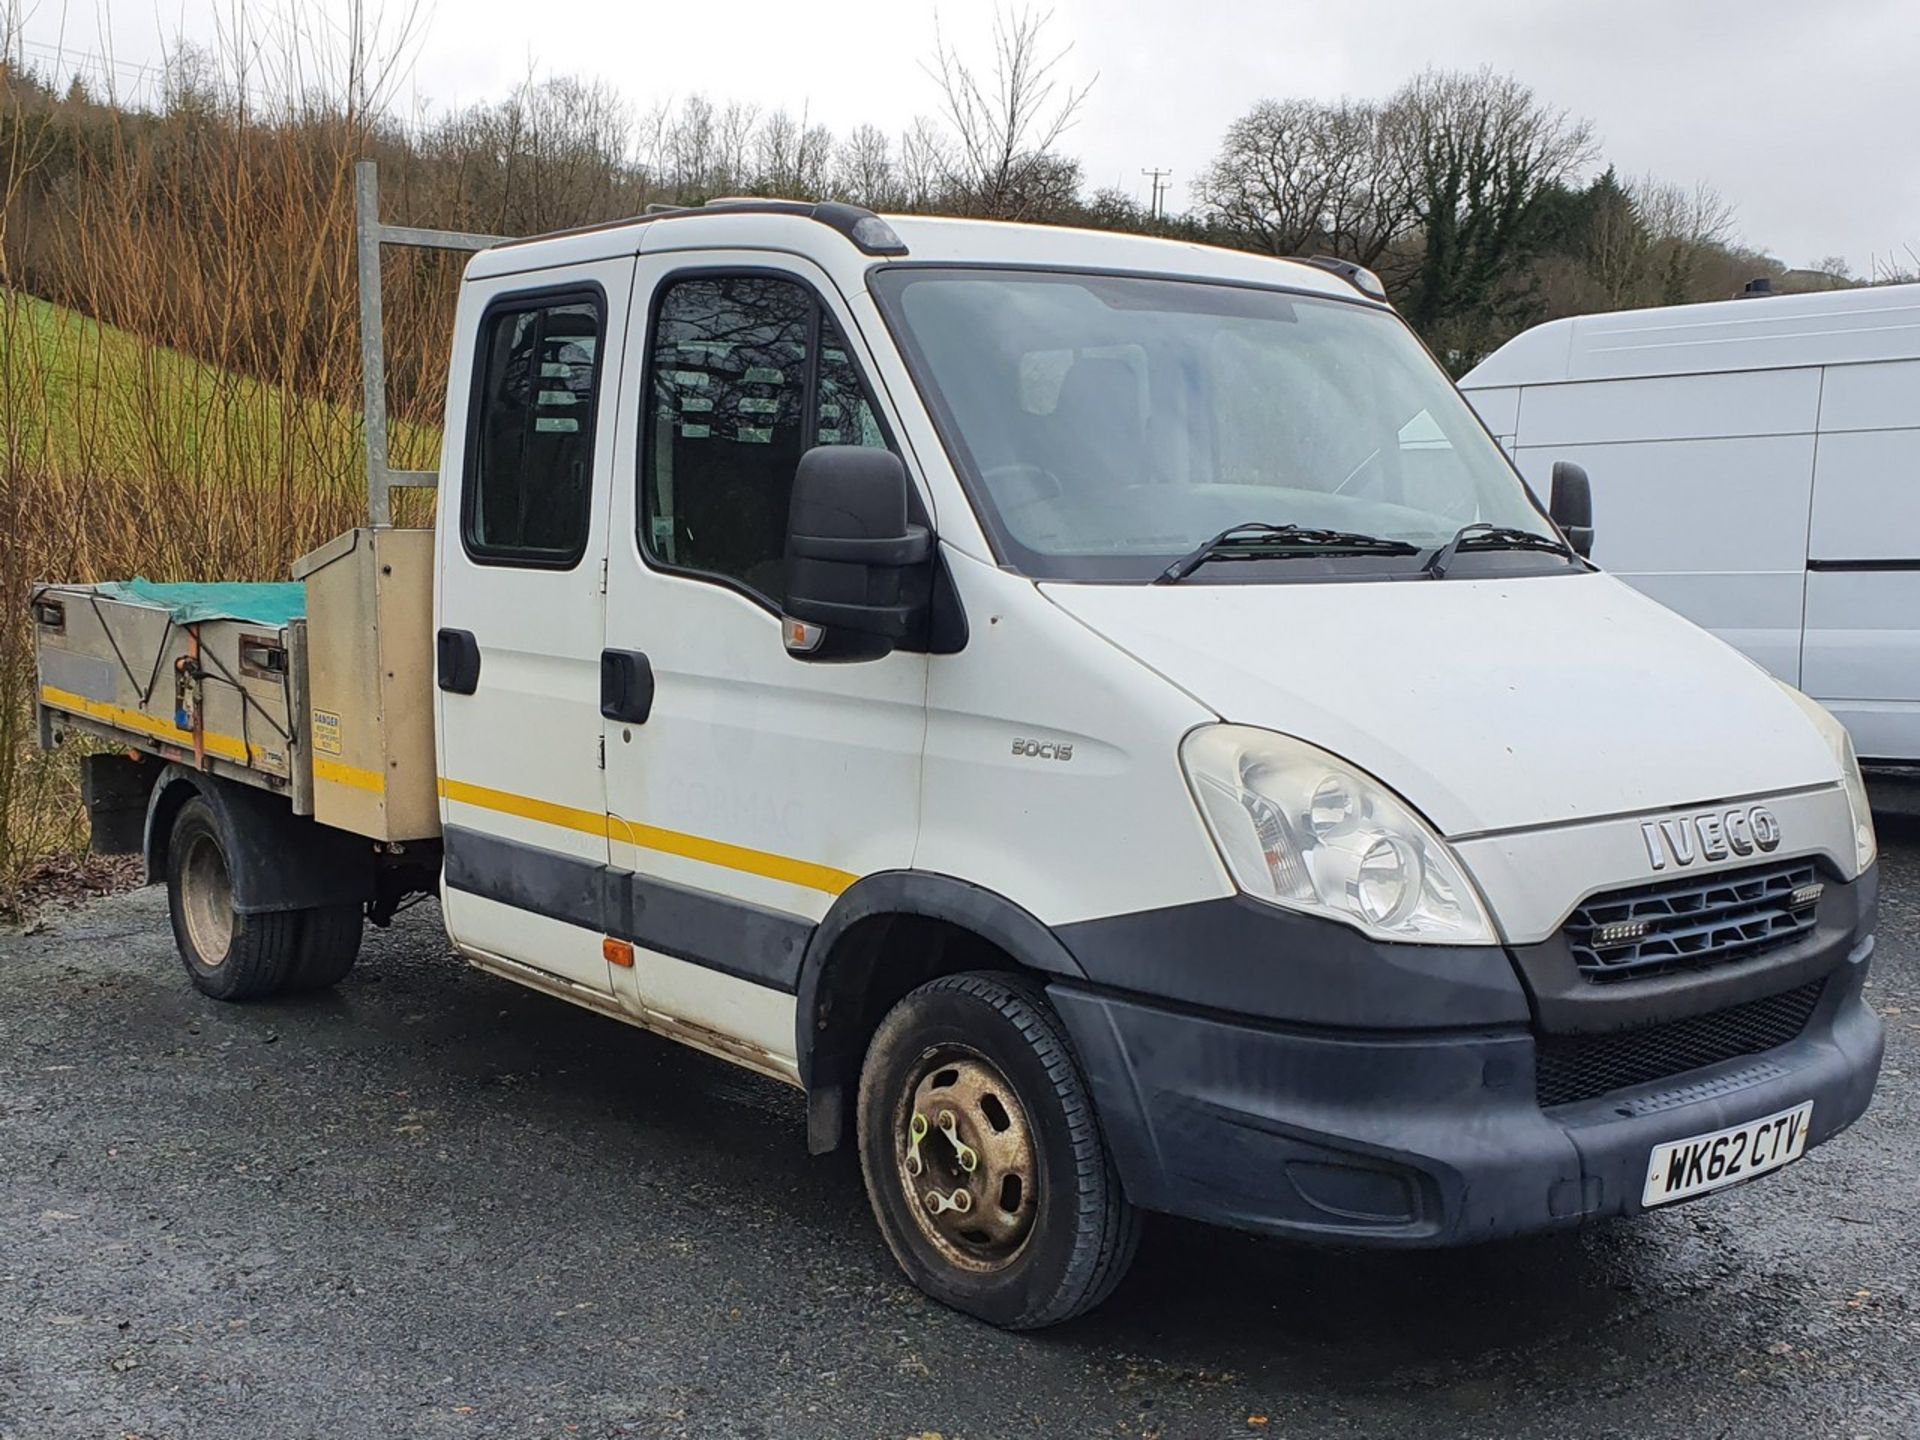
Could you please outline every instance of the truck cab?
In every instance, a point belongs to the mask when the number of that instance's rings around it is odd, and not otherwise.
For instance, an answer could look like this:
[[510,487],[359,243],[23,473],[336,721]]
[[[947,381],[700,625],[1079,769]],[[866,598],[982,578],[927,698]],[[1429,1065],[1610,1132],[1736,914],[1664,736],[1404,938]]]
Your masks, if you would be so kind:
[[1053,1324],[1098,1303],[1125,1273],[1144,1210],[1339,1244],[1435,1247],[1566,1226],[1683,1200],[1788,1164],[1863,1113],[1881,1061],[1881,1027],[1861,996],[1874,941],[1875,835],[1847,734],[1819,706],[1591,564],[1577,471],[1546,508],[1364,272],[1107,233],[874,215],[847,206],[744,201],[486,248],[466,268],[451,359],[432,573],[433,656],[416,667],[431,714],[443,915],[454,946],[480,968],[692,1044],[805,1090],[811,1147],[856,1146],[883,1236],[913,1281],[947,1303],[1011,1328]]

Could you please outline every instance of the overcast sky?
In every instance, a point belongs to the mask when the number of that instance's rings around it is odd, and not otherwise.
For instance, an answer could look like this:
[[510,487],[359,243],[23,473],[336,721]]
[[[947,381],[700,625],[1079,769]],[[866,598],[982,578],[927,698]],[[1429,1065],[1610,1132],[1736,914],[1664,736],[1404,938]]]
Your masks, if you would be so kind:
[[[1264,96],[1383,96],[1420,68],[1497,66],[1593,124],[1606,156],[1624,174],[1709,182],[1734,206],[1740,237],[1796,266],[1839,254],[1860,274],[1891,259],[1913,269],[1920,246],[1920,0],[1311,0],[1051,0],[1053,44],[1072,46],[1062,77],[1099,79],[1064,147],[1083,161],[1089,188],[1115,184],[1145,199],[1144,166],[1170,168],[1175,209],[1230,121]],[[605,77],[641,107],[694,91],[791,109],[840,131],[866,120],[896,133],[917,114],[937,114],[940,97],[923,67],[935,48],[935,5],[929,0],[432,0],[412,59],[411,96],[442,106],[500,97],[532,69]],[[56,38],[81,51],[101,50],[104,32],[121,67],[153,62],[174,35],[206,41],[236,0],[25,0],[30,55],[43,61]],[[989,0],[943,0],[937,11],[950,42],[985,61],[989,53]],[[320,0],[321,8],[344,15],[351,0]]]

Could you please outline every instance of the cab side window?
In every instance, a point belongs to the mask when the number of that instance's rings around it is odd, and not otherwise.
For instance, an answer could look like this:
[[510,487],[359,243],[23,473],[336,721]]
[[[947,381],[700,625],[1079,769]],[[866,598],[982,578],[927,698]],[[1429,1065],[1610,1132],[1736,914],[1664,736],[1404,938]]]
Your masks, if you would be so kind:
[[784,594],[784,544],[791,487],[800,456],[816,444],[888,445],[885,433],[838,329],[806,286],[766,274],[695,277],[669,284],[657,306],[650,368],[651,414],[642,467],[642,540],[649,555],[665,567],[707,575],[733,583],[777,607]]
[[603,328],[600,302],[595,295],[569,295],[506,301],[490,310],[482,324],[463,493],[462,534],[468,553],[482,562],[565,568],[577,563],[585,547],[591,512],[593,454]]

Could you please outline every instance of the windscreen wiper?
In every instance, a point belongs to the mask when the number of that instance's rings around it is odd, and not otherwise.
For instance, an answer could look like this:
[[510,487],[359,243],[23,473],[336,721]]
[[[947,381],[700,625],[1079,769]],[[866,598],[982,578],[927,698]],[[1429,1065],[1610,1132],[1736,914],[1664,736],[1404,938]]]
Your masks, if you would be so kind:
[[1500,526],[1487,522],[1473,522],[1461,527],[1448,542],[1437,550],[1424,568],[1435,579],[1441,579],[1463,545],[1471,543],[1474,548],[1499,549],[1536,549],[1549,550],[1566,555],[1568,559],[1578,563],[1578,553],[1563,539],[1513,527]]
[[1168,566],[1152,583],[1161,584],[1177,583],[1210,561],[1222,559],[1258,559],[1328,553],[1402,555],[1418,553],[1418,547],[1406,542],[1362,533],[1279,524],[1252,522],[1226,528]]

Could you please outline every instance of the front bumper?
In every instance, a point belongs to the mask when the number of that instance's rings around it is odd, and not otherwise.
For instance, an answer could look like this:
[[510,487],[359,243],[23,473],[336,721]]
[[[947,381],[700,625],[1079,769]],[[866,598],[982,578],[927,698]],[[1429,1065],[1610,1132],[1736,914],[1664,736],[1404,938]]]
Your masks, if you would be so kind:
[[1127,1194],[1145,1208],[1267,1233],[1353,1244],[1443,1246],[1550,1229],[1638,1211],[1650,1151],[1661,1141],[1708,1133],[1813,1100],[1808,1148],[1831,1138],[1866,1110],[1880,1067],[1884,1030],[1861,996],[1873,942],[1870,933],[1847,937],[1806,1027],[1787,1044],[1574,1105],[1543,1110],[1536,1101],[1533,1029],[1502,1025],[1440,1031],[1339,1029],[1244,1020],[1061,982],[1049,990],[1076,1044]]

